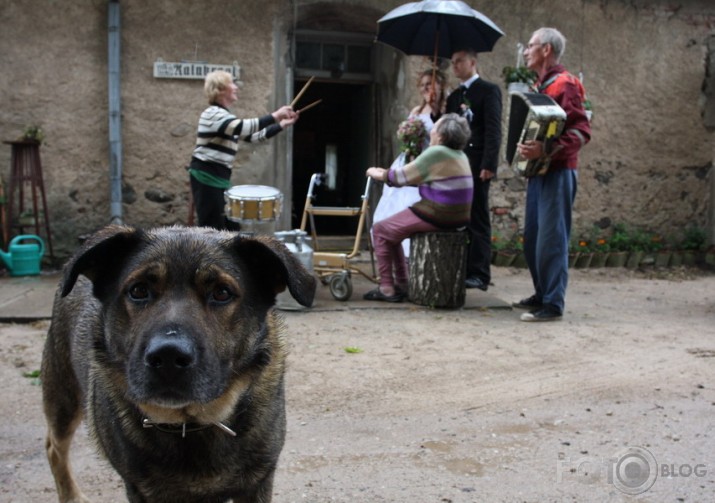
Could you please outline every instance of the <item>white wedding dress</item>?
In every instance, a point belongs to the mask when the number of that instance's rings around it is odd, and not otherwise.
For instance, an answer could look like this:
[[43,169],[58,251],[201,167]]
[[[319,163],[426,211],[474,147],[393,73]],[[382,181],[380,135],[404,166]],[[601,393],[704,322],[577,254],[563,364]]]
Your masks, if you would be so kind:
[[[407,208],[416,202],[420,200],[418,187],[411,186],[397,187],[392,187],[384,184],[382,194],[374,213],[373,220],[374,224],[397,213]],[[429,134],[434,124],[429,113],[417,114],[417,116],[425,125],[428,134],[428,138],[425,143],[424,148],[427,148],[429,141]],[[402,151],[392,164],[390,169],[404,165],[406,156]],[[405,257],[409,256],[410,243],[409,239],[405,239],[402,243]]]

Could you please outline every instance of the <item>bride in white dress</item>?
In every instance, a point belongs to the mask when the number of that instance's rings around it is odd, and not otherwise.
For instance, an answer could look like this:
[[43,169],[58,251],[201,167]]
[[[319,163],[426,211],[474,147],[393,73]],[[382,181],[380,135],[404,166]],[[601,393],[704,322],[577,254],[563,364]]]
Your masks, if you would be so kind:
[[[446,76],[439,70],[428,69],[421,72],[418,81],[418,85],[422,98],[422,103],[411,111],[408,118],[417,117],[424,123],[427,133],[423,149],[429,145],[429,134],[434,124],[443,112],[446,99]],[[395,187],[384,185],[381,197],[378,203],[373,216],[373,224],[409,207],[420,199],[418,188],[413,186]],[[404,165],[407,161],[404,150],[393,162],[391,168]],[[402,244],[405,256],[409,256],[410,239],[405,239]]]

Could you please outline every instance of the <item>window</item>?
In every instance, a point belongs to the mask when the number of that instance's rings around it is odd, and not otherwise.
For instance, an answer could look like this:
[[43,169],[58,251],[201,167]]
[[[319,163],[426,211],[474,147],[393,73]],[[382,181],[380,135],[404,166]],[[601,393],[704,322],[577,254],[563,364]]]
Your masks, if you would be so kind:
[[372,80],[372,54],[373,36],[369,35],[332,32],[304,31],[296,34],[296,46],[295,59],[297,72],[311,73],[311,75],[323,73],[334,78],[343,78],[353,80]]

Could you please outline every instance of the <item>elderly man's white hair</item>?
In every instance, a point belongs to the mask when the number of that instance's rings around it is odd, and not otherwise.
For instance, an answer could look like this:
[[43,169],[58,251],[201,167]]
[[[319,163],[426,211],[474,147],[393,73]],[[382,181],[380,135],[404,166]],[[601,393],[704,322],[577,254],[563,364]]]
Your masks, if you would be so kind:
[[546,27],[538,29],[534,32],[534,36],[536,36],[541,44],[547,44],[551,45],[556,61],[559,62],[564,53],[566,46],[566,39],[560,31],[554,28]]

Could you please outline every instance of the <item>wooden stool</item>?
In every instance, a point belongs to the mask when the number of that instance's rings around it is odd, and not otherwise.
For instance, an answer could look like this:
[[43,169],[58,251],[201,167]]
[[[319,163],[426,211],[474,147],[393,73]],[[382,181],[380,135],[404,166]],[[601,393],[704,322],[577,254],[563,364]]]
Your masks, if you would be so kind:
[[0,176],[0,227],[2,230],[0,245],[3,249],[7,246],[10,240],[10,234],[6,211],[6,202],[4,181],[1,174]]
[[[53,256],[49,213],[45,193],[39,149],[40,143],[33,140],[4,141],[11,146],[11,170],[9,188],[7,195],[7,217],[8,225],[20,229],[20,234],[24,234],[24,227],[33,227],[36,235],[41,235],[40,230],[42,222],[49,255]],[[32,215],[26,212],[31,209],[26,207],[26,199],[30,199]],[[26,198],[25,184],[29,184],[30,193]],[[39,208],[38,195],[41,199],[42,209]]]
[[460,308],[465,304],[466,290],[467,235],[466,231],[445,231],[441,232],[418,233],[411,236],[409,268],[409,300],[415,304],[432,307],[447,308]]

